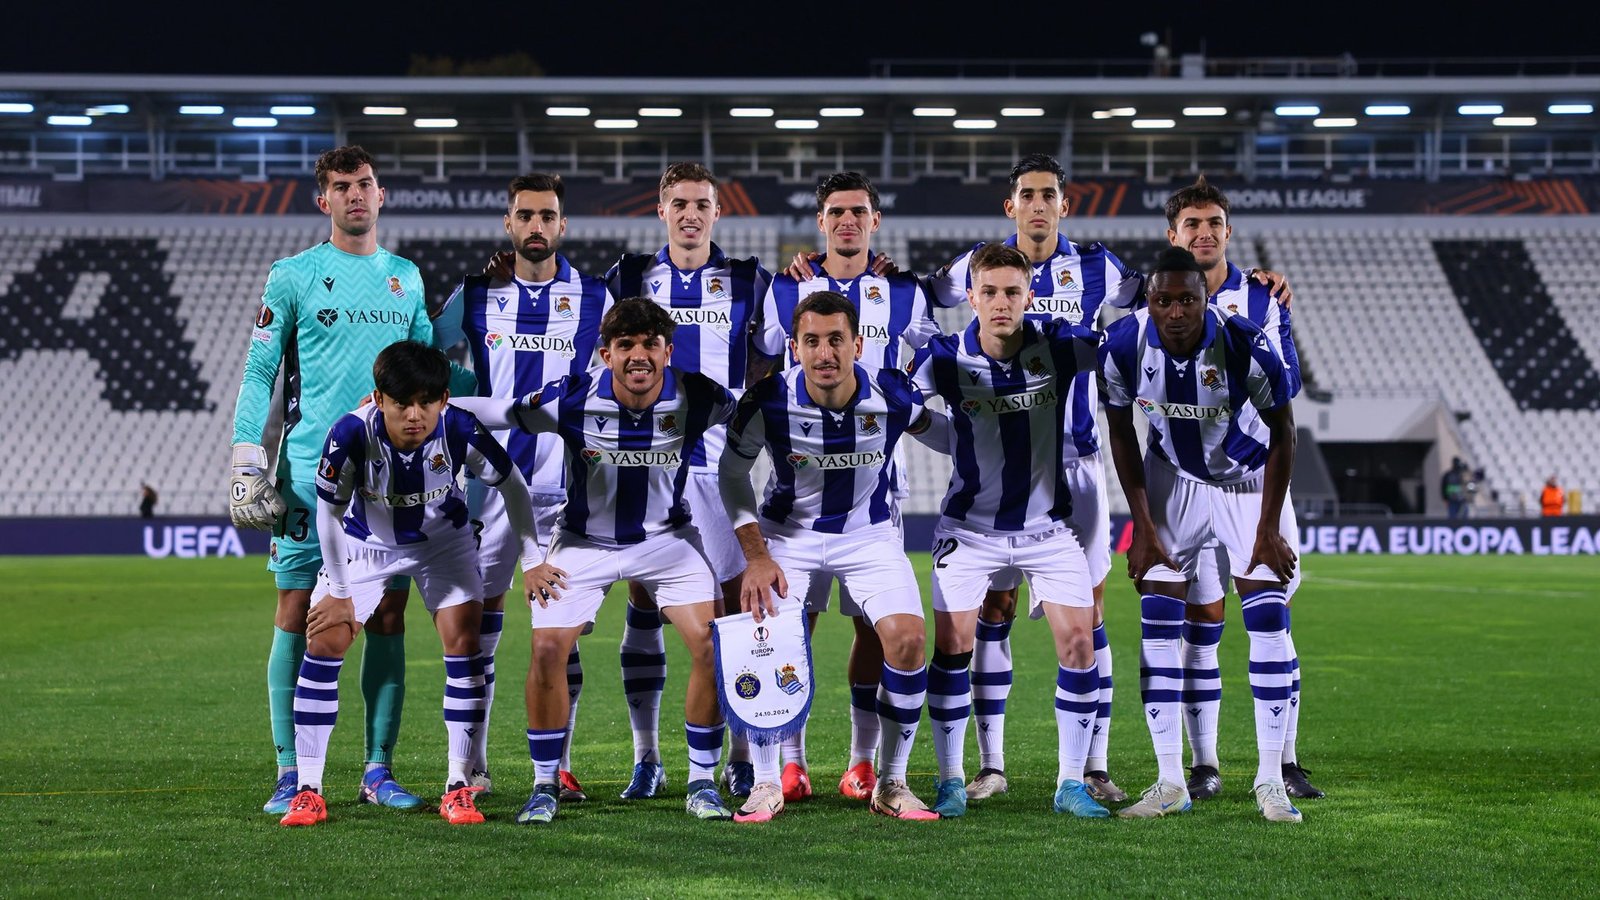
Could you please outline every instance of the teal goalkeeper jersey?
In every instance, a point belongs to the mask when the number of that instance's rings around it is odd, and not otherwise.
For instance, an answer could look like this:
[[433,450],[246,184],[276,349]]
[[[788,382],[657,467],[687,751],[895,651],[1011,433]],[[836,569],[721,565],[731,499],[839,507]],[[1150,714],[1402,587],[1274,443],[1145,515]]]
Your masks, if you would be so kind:
[[284,428],[277,473],[284,481],[312,483],[329,427],[373,390],[372,365],[377,354],[389,344],[408,338],[430,345],[433,331],[426,310],[423,284],[416,265],[381,248],[367,257],[346,253],[325,242],[294,256],[276,261],[271,269],[247,354],[235,412],[233,443],[262,443],[275,381],[281,366],[284,374]]

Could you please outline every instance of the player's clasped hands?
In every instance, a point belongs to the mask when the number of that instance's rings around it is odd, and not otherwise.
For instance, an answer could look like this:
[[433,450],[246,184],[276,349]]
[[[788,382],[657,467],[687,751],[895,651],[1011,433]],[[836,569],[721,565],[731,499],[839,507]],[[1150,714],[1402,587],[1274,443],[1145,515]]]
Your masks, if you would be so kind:
[[1252,571],[1259,565],[1264,565],[1277,576],[1280,581],[1286,583],[1292,580],[1297,560],[1297,555],[1284,538],[1279,530],[1273,528],[1258,530],[1249,566],[1246,571]]
[[536,601],[540,607],[548,607],[549,603],[560,598],[561,594],[567,587],[566,572],[546,561],[524,572],[524,583],[530,608]]
[[778,614],[775,596],[787,598],[788,585],[782,568],[769,556],[749,562],[741,583],[740,599],[741,611],[751,613],[755,622],[760,623],[766,616]]

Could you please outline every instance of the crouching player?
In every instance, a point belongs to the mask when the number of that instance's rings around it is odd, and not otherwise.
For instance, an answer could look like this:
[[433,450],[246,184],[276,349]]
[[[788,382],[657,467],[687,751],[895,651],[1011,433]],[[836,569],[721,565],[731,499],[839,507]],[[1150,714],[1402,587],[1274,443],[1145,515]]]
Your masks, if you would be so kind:
[[486,698],[484,671],[478,641],[483,592],[465,498],[457,480],[462,468],[506,494],[508,514],[522,542],[525,569],[540,560],[524,486],[505,451],[470,413],[448,407],[451,368],[445,355],[420,343],[403,340],[382,350],[375,361],[373,403],[337,419],[327,436],[317,474],[318,530],[324,561],[307,620],[307,647],[294,695],[294,718],[300,789],[280,823],[286,826],[314,825],[327,819],[322,789],[326,752],[338,712],[338,679],[345,653],[377,605],[390,577],[413,577],[443,641],[446,680],[443,709],[449,747],[448,775],[440,812],[452,825],[484,822],[469,786],[474,732],[483,727]]
[[555,381],[522,399],[476,398],[457,401],[491,428],[515,427],[531,433],[557,433],[567,450],[567,499],[545,564],[530,574],[532,656],[526,689],[529,749],[535,772],[533,793],[516,818],[519,823],[549,823],[560,805],[557,772],[568,721],[567,658],[584,625],[594,621],[608,588],[616,581],[636,581],[654,596],[663,616],[674,625],[689,650],[691,665],[684,711],[689,755],[687,811],[698,819],[729,819],[732,815],[711,781],[723,749],[725,727],[717,701],[710,624],[714,616],[715,582],[684,498],[688,453],[711,427],[729,421],[736,403],[730,392],[707,377],[669,367],[675,323],[669,313],[646,298],[631,298],[616,303],[600,321],[601,367]]
[[[1158,778],[1140,801],[1118,812],[1125,817],[1149,818],[1185,811],[1192,805],[1181,771],[1183,670],[1180,647],[1187,587],[1196,578],[1201,551],[1213,540],[1223,547],[1240,596],[1249,643],[1249,677],[1254,699],[1259,764],[1254,787],[1258,807],[1269,821],[1298,822],[1302,816],[1286,796],[1281,763],[1295,657],[1285,590],[1295,573],[1293,518],[1284,503],[1292,470],[1295,434],[1286,367],[1262,330],[1243,316],[1229,316],[1209,304],[1204,270],[1189,251],[1173,247],[1161,254],[1147,292],[1148,307],[1110,326],[1099,353],[1113,456],[1136,529],[1128,554],[1129,571],[1142,594],[1141,694],[1158,764]],[[1141,460],[1131,412],[1136,403],[1150,420],[1148,451]]]
[[[905,373],[892,367],[869,373],[859,364],[862,342],[856,306],[840,292],[824,291],[808,295],[794,310],[790,346],[799,365],[766,378],[743,396],[719,467],[722,491],[748,566],[740,594],[741,607],[757,616],[777,611],[770,591],[805,602],[824,600],[834,577],[847,589],[883,645],[882,676],[876,694],[879,769],[870,802],[872,811],[909,821],[938,818],[906,785],[907,765],[926,697],[925,628],[918,585],[893,516],[893,452],[902,435],[927,430],[930,419]],[[784,809],[784,795],[779,779],[779,745],[750,746],[756,782],[735,821],[765,822]],[[751,465],[765,448],[774,466],[759,513],[750,478]]]

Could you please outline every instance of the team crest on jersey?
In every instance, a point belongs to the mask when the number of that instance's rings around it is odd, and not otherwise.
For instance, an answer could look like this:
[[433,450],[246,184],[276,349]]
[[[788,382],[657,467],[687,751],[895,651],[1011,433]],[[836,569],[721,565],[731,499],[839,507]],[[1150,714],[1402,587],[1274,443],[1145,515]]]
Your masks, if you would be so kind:
[[1066,269],[1062,269],[1057,276],[1057,286],[1071,290],[1079,287],[1072,277],[1070,270]]
[[728,294],[724,287],[721,277],[711,277],[707,284],[707,291],[714,297],[721,299],[726,299]]
[[1237,303],[1230,303],[1227,307],[1230,313],[1234,314],[1238,314],[1239,308]]
[[810,457],[803,454],[790,454],[787,458],[792,467],[798,470],[806,468],[810,462]]
[[389,291],[398,298],[403,299],[406,295],[399,278],[395,276],[390,276],[387,280]]
[[876,304],[881,304],[884,299],[878,286],[874,285],[868,287],[866,296],[868,300]]
[[804,686],[797,673],[796,667],[791,663],[786,663],[781,667],[775,668],[774,672],[778,688],[786,694],[792,695],[801,690]]
[[505,342],[504,336],[495,332],[490,332],[485,335],[485,344],[488,349],[495,350],[499,349]]
[[1214,391],[1220,389],[1222,385],[1221,381],[1215,368],[1206,368],[1201,375],[1201,382],[1204,387]]
[[571,306],[570,298],[564,297],[559,297],[555,305],[555,309],[558,314],[564,318],[570,318],[574,315]]
[[859,427],[862,434],[871,435],[879,434],[882,431],[876,414],[865,414],[859,418]]
[[741,698],[747,700],[753,699],[760,693],[761,685],[759,678],[751,671],[741,671],[734,679],[734,689]]
[[1046,376],[1048,373],[1042,360],[1039,356],[1029,357],[1025,364],[1025,370],[1031,375],[1041,377]]
[[443,474],[449,467],[445,457],[443,453],[437,453],[432,456],[428,462],[429,469],[436,474]]
[[678,433],[678,427],[675,414],[668,414],[659,418],[657,424],[658,429],[662,434],[675,437]]
[[338,309],[325,308],[319,310],[316,314],[317,319],[324,327],[330,327],[336,323],[339,317]]
[[271,309],[263,303],[259,310],[255,325],[259,328],[265,328],[271,325],[275,318]]

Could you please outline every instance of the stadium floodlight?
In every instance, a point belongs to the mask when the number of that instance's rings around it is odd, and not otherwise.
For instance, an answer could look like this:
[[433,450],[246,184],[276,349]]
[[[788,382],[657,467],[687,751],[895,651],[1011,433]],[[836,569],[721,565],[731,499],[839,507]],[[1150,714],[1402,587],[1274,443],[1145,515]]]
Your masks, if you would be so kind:
[[859,107],[826,107],[819,110],[819,115],[823,117],[833,118],[854,117],[860,117],[864,115],[864,109]]
[[92,124],[93,118],[86,115],[52,115],[47,117],[47,124],[54,126],[87,126]]
[[995,119],[956,119],[952,124],[956,129],[969,130],[983,130],[996,128],[997,123]]
[[1175,120],[1168,118],[1151,118],[1149,119],[1136,119],[1131,122],[1131,126],[1136,129],[1167,129],[1175,127]]
[[1538,121],[1536,117],[1528,116],[1498,116],[1491,121],[1493,125],[1501,127],[1529,127],[1537,125]]
[[1499,116],[1505,111],[1501,104],[1466,104],[1458,106],[1458,114],[1464,116],[1479,116],[1484,115]]
[[0,104],[0,114],[27,114],[34,112],[34,106],[30,103],[6,102]]
[[819,122],[814,119],[779,119],[774,122],[775,127],[779,129],[790,130],[812,130],[819,127]]
[[131,108],[125,104],[104,104],[90,107],[86,110],[86,114],[92,116],[97,116],[115,114],[128,114]]
[[1594,106],[1590,103],[1561,103],[1549,105],[1547,110],[1550,115],[1586,115],[1594,113]]
[[773,116],[774,112],[772,108],[762,107],[736,107],[729,110],[730,117],[741,118],[769,118]]
[[664,118],[673,118],[680,117],[684,114],[681,108],[671,107],[643,107],[638,109],[637,114],[641,117]]
[[225,111],[223,106],[217,105],[181,105],[178,111],[180,115],[222,115]]
[[952,107],[917,107],[912,109],[912,114],[917,117],[953,117],[957,114],[957,110]]
[[1100,110],[1096,110],[1092,112],[1092,118],[1097,119],[1106,119],[1122,117],[1131,117],[1137,114],[1137,109],[1132,107],[1118,107]]
[[456,118],[416,118],[413,123],[414,127],[426,129],[436,129],[453,128],[457,127],[459,123]]
[[1045,115],[1045,109],[1037,107],[1005,107],[1000,110],[1002,116],[1007,117],[1041,117]]
[[233,126],[240,128],[271,128],[278,126],[278,121],[275,117],[259,116],[237,116],[232,119]]
[[587,107],[569,107],[554,106],[547,107],[545,111],[547,116],[556,117],[586,117],[590,115],[591,110]]
[[1369,116],[1409,116],[1412,110],[1408,105],[1400,104],[1376,104],[1365,107],[1364,113]]
[[597,129],[618,130],[634,129],[638,127],[638,120],[629,118],[601,118],[595,120],[594,125]]
[[290,106],[274,106],[269,109],[270,113],[275,116],[309,116],[317,114],[315,106]]
[[1299,105],[1285,105],[1276,107],[1273,112],[1280,117],[1313,117],[1321,115],[1321,108],[1315,105],[1301,104]]
[[1320,128],[1339,128],[1354,127],[1357,123],[1357,119],[1353,117],[1320,117],[1313,120],[1313,126]]
[[1227,107],[1215,106],[1195,106],[1182,108],[1183,115],[1187,117],[1217,117],[1226,116],[1228,112]]
[[364,115],[373,116],[402,116],[408,113],[407,107],[379,106],[365,106],[362,111]]

